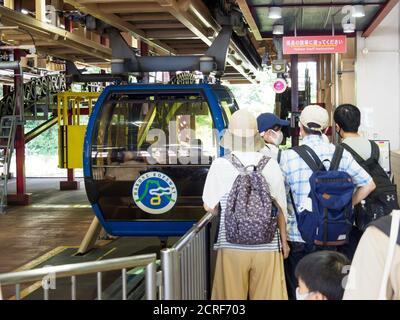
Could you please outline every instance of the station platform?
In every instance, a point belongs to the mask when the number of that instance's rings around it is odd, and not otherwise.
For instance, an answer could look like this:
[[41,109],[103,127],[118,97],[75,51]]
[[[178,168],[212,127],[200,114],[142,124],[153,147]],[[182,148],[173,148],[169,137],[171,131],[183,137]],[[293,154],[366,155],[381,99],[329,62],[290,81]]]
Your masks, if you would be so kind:
[[[77,250],[93,218],[93,213],[86,196],[83,181],[81,181],[82,189],[72,191],[59,191],[59,184],[60,178],[29,178],[27,182],[27,192],[32,193],[32,204],[28,206],[8,206],[6,215],[0,215],[0,241],[2,245],[0,249],[0,273],[27,270],[42,267],[102,260],[155,252],[159,254],[161,248],[159,239],[155,237],[136,237],[116,238],[109,240],[98,240],[95,248],[84,255],[76,255]],[[77,299],[96,299],[96,275],[88,275],[77,278]],[[120,273],[112,272],[106,272],[103,277],[104,299],[121,299],[114,295],[120,291],[119,284]],[[128,270],[128,299],[140,299],[140,292],[145,292],[139,288],[143,283],[142,270]],[[57,283],[56,289],[51,291],[51,299],[70,299],[70,284],[69,279],[59,279]],[[27,286],[21,286],[21,299],[43,299],[43,292],[40,282]],[[10,287],[3,289],[4,299],[15,299],[14,288]],[[15,181],[11,180],[9,186],[10,194],[15,190]],[[168,241],[168,246],[173,244],[177,239],[171,237]]]

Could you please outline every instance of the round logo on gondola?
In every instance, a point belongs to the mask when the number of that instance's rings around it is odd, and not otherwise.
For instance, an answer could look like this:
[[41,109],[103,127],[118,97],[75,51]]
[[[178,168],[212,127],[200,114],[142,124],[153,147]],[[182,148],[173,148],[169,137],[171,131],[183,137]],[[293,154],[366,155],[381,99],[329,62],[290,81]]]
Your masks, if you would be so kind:
[[147,172],[139,177],[134,184],[132,191],[133,198],[137,206],[144,211],[151,214],[161,214],[167,212],[175,205],[177,198],[177,189],[173,181],[166,175],[160,172]]

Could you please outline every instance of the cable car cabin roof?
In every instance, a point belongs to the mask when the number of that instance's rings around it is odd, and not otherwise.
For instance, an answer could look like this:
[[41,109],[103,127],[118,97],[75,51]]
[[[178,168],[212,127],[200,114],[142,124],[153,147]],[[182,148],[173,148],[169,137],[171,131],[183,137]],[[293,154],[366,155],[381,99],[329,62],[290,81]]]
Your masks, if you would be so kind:
[[141,91],[150,92],[157,94],[157,91],[173,90],[185,92],[195,90],[213,90],[217,89],[229,91],[229,90],[226,86],[218,84],[131,84],[127,85],[111,85],[106,87],[101,95],[105,95],[110,92],[129,91],[137,92]]

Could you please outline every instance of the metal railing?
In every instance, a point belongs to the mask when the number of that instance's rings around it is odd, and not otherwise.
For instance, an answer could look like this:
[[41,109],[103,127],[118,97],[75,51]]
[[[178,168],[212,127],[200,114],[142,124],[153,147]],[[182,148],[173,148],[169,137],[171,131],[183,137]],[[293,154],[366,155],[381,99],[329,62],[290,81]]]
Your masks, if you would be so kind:
[[151,298],[154,293],[154,289],[157,285],[157,280],[154,276],[156,269],[156,254],[146,254],[136,256],[112,259],[100,261],[88,262],[56,266],[46,267],[24,271],[0,274],[0,301],[2,298],[2,288],[7,285],[15,285],[15,296],[16,300],[20,300],[21,296],[21,284],[41,281],[44,294],[44,300],[49,300],[49,290],[51,286],[51,281],[55,281],[58,278],[62,278],[71,277],[71,299],[76,301],[76,290],[77,276],[97,273],[97,299],[102,300],[102,273],[109,271],[121,270],[122,288],[122,300],[127,300],[127,269],[131,269],[137,267],[146,267],[146,271],[145,275],[146,281],[146,298]]
[[203,300],[208,299],[211,287],[210,266],[210,226],[216,215],[208,213],[200,220],[172,247],[161,251],[161,271],[157,271],[156,254],[149,254],[99,261],[47,267],[24,271],[0,274],[0,300],[2,300],[2,288],[6,285],[15,285],[15,300],[21,300],[21,284],[41,281],[45,300],[49,300],[49,290],[53,279],[71,277],[71,299],[76,301],[76,290],[77,276],[97,273],[97,299],[102,301],[102,273],[109,271],[121,270],[122,292],[122,300],[127,300],[127,269],[138,267],[145,267],[145,299],[150,300]]
[[211,285],[210,274],[210,239],[209,235],[210,231],[209,227],[216,215],[208,213],[197,223],[171,248],[162,250],[161,255],[162,280],[163,290],[163,300],[203,300],[207,299],[209,294]]

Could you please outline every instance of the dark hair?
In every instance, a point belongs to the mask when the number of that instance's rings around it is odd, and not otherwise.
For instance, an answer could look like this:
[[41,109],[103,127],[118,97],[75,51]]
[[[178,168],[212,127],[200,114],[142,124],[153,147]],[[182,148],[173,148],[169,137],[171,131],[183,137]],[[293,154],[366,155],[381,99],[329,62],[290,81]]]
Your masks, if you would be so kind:
[[313,130],[313,128],[314,128],[318,129],[322,127],[321,126],[312,122],[311,122],[307,124],[309,126],[307,127],[303,125],[304,132],[309,135],[317,135],[321,136],[322,134],[322,132],[317,130]]
[[357,133],[359,128],[361,119],[361,115],[360,111],[356,106],[349,104],[344,104],[337,107],[334,113],[334,120],[343,131],[348,132]]
[[341,300],[344,293],[344,289],[342,284],[343,278],[347,275],[343,271],[343,267],[350,264],[350,262],[347,257],[340,253],[332,251],[318,251],[305,256],[298,264],[295,271],[296,278],[302,280],[308,288],[310,292],[319,292],[325,296],[329,300]]

